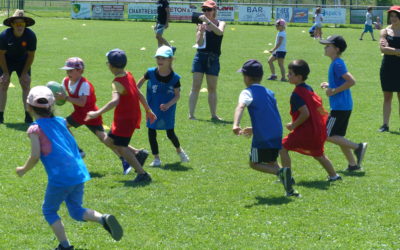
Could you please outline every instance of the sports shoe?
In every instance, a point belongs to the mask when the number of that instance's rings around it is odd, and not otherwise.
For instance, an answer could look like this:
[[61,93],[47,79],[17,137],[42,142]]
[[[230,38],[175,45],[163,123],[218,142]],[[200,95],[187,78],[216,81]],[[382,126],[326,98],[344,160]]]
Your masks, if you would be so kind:
[[333,182],[337,181],[342,180],[341,176],[337,175],[334,177],[329,177],[328,175],[328,182]]
[[60,244],[54,249],[57,250],[74,250],[74,246],[71,246],[66,248],[64,247]]
[[25,112],[25,123],[29,124],[33,122],[33,120],[29,113],[27,112]]
[[86,155],[84,151],[80,148],[78,148],[80,155],[82,159],[85,158]]
[[153,167],[160,166],[161,166],[161,160],[159,158],[155,158],[149,165]]
[[361,166],[362,161],[364,157],[367,147],[368,144],[366,143],[359,143],[359,144],[358,148],[354,150],[354,153],[357,159],[357,165],[360,166]]
[[291,196],[296,197],[301,197],[300,193],[296,190],[293,189],[291,192],[286,192],[286,196],[289,197]]
[[358,165],[352,166],[348,165],[348,168],[344,170],[350,172],[354,171],[361,170],[361,167]]
[[189,162],[189,158],[187,154],[182,150],[180,153],[177,154],[180,156],[181,162]]
[[285,78],[281,78],[280,82],[281,81],[283,82],[287,82],[289,81]]
[[272,75],[266,80],[277,80],[277,76],[276,75]]
[[150,175],[147,172],[143,174],[138,174],[134,180],[133,179],[133,183],[149,182],[153,181],[152,180]]
[[385,124],[384,124],[377,130],[380,132],[389,132],[389,127]]
[[0,112],[0,124],[4,123],[4,112]]
[[173,50],[173,55],[175,56],[177,48],[173,46],[171,46],[172,52]]
[[282,168],[280,169],[279,170],[278,175],[287,193],[291,193],[293,191],[292,182],[291,169],[289,168]]
[[149,155],[149,152],[147,150],[141,149],[143,150],[139,150],[137,154],[135,155],[137,159],[141,166],[144,166],[144,164]]
[[123,158],[121,159],[122,163],[123,171],[123,175],[127,175],[132,169],[132,168],[127,161]]
[[117,241],[118,241],[122,238],[123,234],[123,230],[121,226],[115,217],[115,216],[108,214],[104,214],[101,218],[102,220],[104,229],[108,231],[113,239]]

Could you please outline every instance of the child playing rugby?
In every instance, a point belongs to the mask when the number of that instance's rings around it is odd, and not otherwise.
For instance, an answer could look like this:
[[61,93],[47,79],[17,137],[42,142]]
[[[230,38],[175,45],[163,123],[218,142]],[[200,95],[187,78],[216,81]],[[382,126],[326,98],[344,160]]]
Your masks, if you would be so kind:
[[286,27],[286,23],[284,19],[278,19],[276,22],[276,28],[278,31],[276,38],[275,44],[274,48],[269,51],[271,55],[268,60],[268,62],[271,72],[271,76],[267,79],[270,80],[277,80],[277,76],[275,73],[274,61],[277,59],[281,74],[281,81],[287,81],[286,77],[285,79],[285,74],[284,59],[286,55],[286,33],[285,29]]

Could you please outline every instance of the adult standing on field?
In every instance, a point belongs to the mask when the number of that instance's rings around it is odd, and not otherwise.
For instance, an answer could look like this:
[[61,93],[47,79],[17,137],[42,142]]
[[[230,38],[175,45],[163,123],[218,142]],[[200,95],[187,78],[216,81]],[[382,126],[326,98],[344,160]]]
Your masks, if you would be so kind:
[[383,108],[383,124],[378,131],[385,132],[389,131],[389,122],[393,92],[397,92],[397,96],[400,104],[400,83],[399,79],[400,59],[400,6],[392,6],[388,11],[388,19],[391,24],[381,31],[380,42],[380,50],[384,55],[381,66],[380,73],[381,85],[384,97]]
[[225,22],[216,19],[217,13],[217,4],[211,0],[207,0],[202,5],[202,10],[203,14],[199,18],[202,23],[198,24],[196,36],[197,52],[194,58],[192,66],[193,81],[189,99],[189,119],[196,119],[194,115],[195,109],[204,75],[206,75],[208,94],[208,101],[212,120],[218,121],[223,120],[216,115],[217,105],[217,95],[216,91],[217,87],[217,82],[220,69],[219,57],[221,53],[221,47],[225,25]]
[[3,23],[6,26],[12,27],[3,31],[0,35],[0,117],[0,123],[4,123],[4,114],[7,98],[7,92],[10,82],[10,78],[13,71],[17,73],[22,90],[22,100],[25,111],[25,123],[32,123],[32,118],[26,110],[26,102],[27,96],[30,90],[31,76],[31,66],[34,60],[37,41],[35,33],[27,27],[34,25],[35,21],[31,18],[24,15],[24,11],[17,9],[12,17],[5,19]]
[[163,38],[163,31],[169,27],[170,11],[169,4],[168,0],[158,0],[157,3],[157,21],[154,30],[156,34],[156,38],[158,43],[158,47],[160,47],[164,45],[171,47],[171,46],[165,38]]

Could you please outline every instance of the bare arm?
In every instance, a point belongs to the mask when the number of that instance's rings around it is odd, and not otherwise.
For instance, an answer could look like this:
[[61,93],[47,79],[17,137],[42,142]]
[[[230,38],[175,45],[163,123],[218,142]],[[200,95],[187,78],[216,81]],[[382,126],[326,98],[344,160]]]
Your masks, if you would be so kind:
[[232,130],[234,134],[239,135],[240,135],[241,132],[240,123],[244,110],[246,106],[244,103],[238,103],[238,104],[235,110],[234,117],[233,127]]
[[143,76],[142,79],[141,77],[137,83],[137,88],[140,89],[146,80]]
[[112,94],[112,99],[108,103],[98,110],[96,111],[89,111],[86,116],[85,121],[93,119],[98,117],[104,113],[109,111],[109,110],[113,109],[118,105],[120,97],[120,95],[117,91],[113,91]]
[[355,85],[355,80],[351,73],[348,72],[341,76],[345,79],[345,81],[342,85],[335,89],[327,88],[326,92],[327,96],[331,96],[341,92],[345,90],[350,88]]
[[309,118],[310,114],[308,109],[306,105],[304,105],[298,109],[299,113],[300,113],[297,119],[293,122],[286,125],[287,129],[291,131],[292,130],[293,130],[297,127],[298,127],[302,124]]
[[161,110],[164,111],[168,110],[169,108],[175,104],[179,100],[180,96],[180,90],[179,88],[175,88],[174,90],[174,94],[175,94],[174,98],[169,101],[169,102],[165,104],[161,104],[160,107]]
[[31,143],[31,154],[30,156],[22,167],[17,167],[16,169],[16,173],[21,177],[35,166],[39,160],[40,156],[40,147],[39,136],[36,134],[29,134],[29,136]]
[[170,8],[166,8],[165,11],[166,9],[166,21],[165,28],[168,28],[169,27],[170,15]]
[[153,123],[157,118],[157,117],[153,112],[148,104],[146,99],[139,89],[138,88],[139,100],[140,102],[145,109],[146,115],[146,120],[150,120],[150,123]]
[[275,50],[279,48],[282,43],[284,38],[280,36],[278,39],[278,41],[274,48],[269,52],[274,52]]
[[2,69],[3,73],[4,74],[10,75],[9,74],[9,73],[6,61],[5,54],[8,51],[4,50],[0,50],[0,68]]
[[69,97],[71,96],[66,96],[65,99],[67,101],[71,102],[71,103],[76,105],[80,107],[84,107],[86,104],[87,100],[87,96],[81,96],[77,98]]
[[205,26],[206,28],[205,24],[198,24],[197,28],[196,39],[196,43],[198,46],[202,46],[204,42],[204,38]]
[[204,15],[202,15],[198,18],[201,20],[206,23],[210,30],[214,32],[216,35],[221,36],[223,35],[226,24],[224,21],[219,21],[219,25],[217,26],[212,22]]
[[393,55],[400,56],[400,49],[396,49],[392,47],[389,47],[388,43],[386,39],[387,35],[387,29],[382,29],[380,33],[380,48],[381,52],[385,54],[386,55]]

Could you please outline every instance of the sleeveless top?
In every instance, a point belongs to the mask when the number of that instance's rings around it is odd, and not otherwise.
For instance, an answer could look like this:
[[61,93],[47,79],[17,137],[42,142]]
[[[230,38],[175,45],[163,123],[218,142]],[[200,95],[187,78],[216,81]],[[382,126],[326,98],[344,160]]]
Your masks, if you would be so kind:
[[174,72],[172,77],[170,81],[166,83],[158,81],[156,77],[156,68],[148,68],[148,73],[149,79],[147,85],[147,101],[152,110],[155,114],[157,116],[157,120],[152,124],[147,120],[147,127],[152,129],[165,130],[172,129],[174,128],[175,120],[176,103],[170,107],[167,111],[163,111],[159,108],[161,104],[165,104],[172,100],[175,96],[174,88],[175,84],[180,80],[180,76]]
[[[215,54],[219,56],[221,53],[221,47],[223,36],[224,35],[219,36],[217,35],[212,31],[207,31],[206,29],[205,33],[205,37],[206,47],[202,49],[199,49],[196,51],[200,52],[211,53]],[[217,28],[219,24],[219,20],[217,24]]]
[[[400,49],[400,37],[398,37],[387,35],[386,38],[387,41],[390,48],[391,47],[396,49]],[[385,62],[386,63],[400,63],[400,57],[393,55],[387,55],[385,54],[383,59]]]

